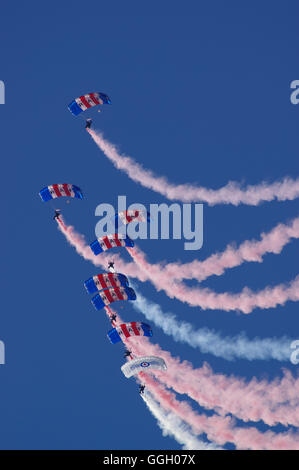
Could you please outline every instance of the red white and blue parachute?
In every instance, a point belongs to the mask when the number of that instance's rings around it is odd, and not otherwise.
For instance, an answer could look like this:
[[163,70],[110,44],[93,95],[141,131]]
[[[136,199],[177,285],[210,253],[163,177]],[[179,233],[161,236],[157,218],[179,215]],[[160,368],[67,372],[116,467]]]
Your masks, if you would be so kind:
[[142,210],[137,210],[131,209],[133,210],[128,210],[119,212],[115,217],[115,224],[117,229],[120,224],[126,225],[130,223],[131,222],[145,222],[150,221],[150,213]]
[[126,276],[120,273],[104,273],[102,274],[96,275],[90,278],[84,282],[84,285],[90,295],[104,289],[115,288],[123,286],[128,288],[129,282]]
[[111,100],[106,94],[99,92],[93,92],[81,96],[75,99],[69,104],[68,108],[73,115],[77,116],[82,112],[92,107],[99,105],[107,104],[111,104]]
[[112,234],[105,236],[99,238],[89,245],[95,255],[97,255],[109,249],[116,247],[132,247],[134,246],[134,242],[127,236],[122,236],[115,233],[116,234]]
[[118,342],[123,341],[123,338],[127,338],[131,336],[143,336],[152,337],[152,332],[151,328],[148,324],[141,322],[131,322],[127,323],[121,324],[120,325],[110,330],[107,335],[113,345]]
[[79,187],[72,184],[68,184],[64,183],[65,184],[56,184],[50,185],[42,189],[39,193],[40,196],[43,201],[46,202],[53,199],[61,197],[69,197],[82,199],[83,197],[82,191]]
[[125,300],[136,300],[136,294],[134,290],[130,287],[120,286],[122,287],[111,288],[100,291],[97,295],[92,298],[92,302],[97,311],[112,303],[116,301]]
[[124,364],[121,369],[124,375],[128,378],[141,372],[147,372],[152,369],[163,370],[167,370],[166,364],[163,358],[155,356],[146,356],[142,357],[138,357]]

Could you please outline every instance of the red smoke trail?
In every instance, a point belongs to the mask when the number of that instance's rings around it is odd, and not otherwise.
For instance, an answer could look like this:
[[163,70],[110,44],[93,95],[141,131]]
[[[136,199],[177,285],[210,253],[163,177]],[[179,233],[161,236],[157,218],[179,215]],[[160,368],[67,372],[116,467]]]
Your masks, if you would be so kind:
[[159,268],[164,270],[173,279],[180,280],[193,278],[201,281],[213,275],[222,275],[226,269],[230,269],[239,266],[245,262],[263,262],[262,258],[265,254],[270,253],[279,254],[285,246],[293,239],[299,238],[299,217],[292,219],[288,224],[280,223],[267,233],[262,233],[259,240],[247,240],[241,244],[238,248],[230,245],[222,252],[214,254],[202,261],[196,259],[189,263],[167,263],[166,265],[158,264]]
[[[172,411],[189,424],[193,430],[199,434],[206,433],[208,439],[221,445],[231,442],[235,444],[238,449],[274,450],[285,449],[299,449],[298,434],[293,432],[275,433],[271,431],[267,431],[263,433],[252,427],[240,428],[235,426],[234,418],[228,417],[223,417],[216,415],[209,417],[205,415],[200,415],[193,410],[187,402],[181,402],[176,399],[174,394],[168,391],[148,374],[142,373],[142,380],[158,402],[162,405],[164,409]],[[162,374],[167,374],[167,371]]]
[[188,184],[174,185],[168,182],[166,178],[156,176],[150,171],[145,169],[131,158],[120,154],[114,145],[105,140],[102,135],[92,130],[87,129],[91,137],[97,145],[112,162],[116,168],[123,171],[134,181],[145,187],[157,192],[165,196],[171,200],[179,200],[185,202],[203,201],[211,205],[220,204],[232,204],[236,206],[242,204],[253,205],[257,205],[265,201],[272,201],[276,199],[280,201],[293,200],[299,196],[299,180],[294,180],[287,178],[279,182],[270,184],[264,183],[254,186],[248,186],[243,189],[236,183],[230,182],[225,186],[216,190],[193,186]]
[[227,293],[216,293],[207,288],[191,288],[182,283],[171,279],[166,269],[159,270],[146,261],[145,257],[141,251],[136,248],[126,248],[136,263],[146,274],[158,291],[163,289],[170,298],[175,298],[192,306],[199,306],[203,309],[219,310],[230,311],[237,310],[243,313],[248,314],[257,308],[264,309],[274,308],[279,305],[283,305],[288,301],[299,301],[299,276],[287,284],[282,284],[271,287],[267,287],[260,291],[254,292],[246,287],[239,294]]
[[107,268],[108,261],[115,261],[118,267],[118,271],[124,271],[128,276],[133,277],[137,276],[140,281],[145,281],[147,278],[144,272],[136,266],[136,264],[132,262],[130,263],[125,262],[116,254],[107,254],[103,253],[99,256],[94,255],[89,245],[87,245],[84,236],[75,231],[74,227],[66,225],[62,217],[61,215],[60,217],[63,221],[58,227],[61,231],[69,243],[76,249],[77,253],[81,256],[86,260],[91,262],[96,266],[102,266],[103,268]]
[[[162,384],[157,382],[151,375],[141,372],[138,377],[146,386],[163,408],[174,413],[181,419],[191,426],[194,432],[198,434],[206,433],[209,440],[217,443],[223,445],[228,442],[234,443],[238,449],[299,449],[298,435],[292,432],[278,433],[274,433],[270,431],[263,433],[254,428],[237,428],[233,418],[216,415],[209,417],[204,414],[200,415],[193,410],[187,402],[183,401],[178,401],[173,393],[165,389]],[[151,344],[146,338],[139,338],[135,337],[130,340],[126,339],[124,341],[127,348],[131,350],[135,356],[152,354],[149,351]],[[165,372],[160,373],[159,381],[165,383],[164,379],[169,374],[169,369]],[[105,309],[108,316],[116,314],[108,305]],[[154,353],[161,355],[160,347],[156,352],[156,346]],[[122,319],[118,316],[118,322],[123,323]]]
[[[244,242],[237,248],[229,246],[222,252],[214,254],[202,261],[196,260],[189,263],[178,263],[180,262],[150,264],[146,262],[150,269],[150,274],[146,274],[144,270],[138,269],[134,263],[125,263],[115,255],[109,255],[109,260],[113,257],[118,260],[118,264],[121,263],[121,267],[126,271],[128,275],[133,276],[135,271],[135,277],[141,280],[150,279],[152,275],[156,275],[163,270],[170,277],[174,280],[190,279],[194,278],[201,281],[213,275],[221,275],[225,270],[239,266],[245,262],[262,262],[262,257],[268,253],[273,253],[277,254],[281,252],[285,245],[289,243],[293,238],[299,238],[299,218],[295,218],[288,224],[279,224],[267,233],[262,233],[259,240],[248,240]],[[59,220],[63,229],[63,232],[68,240],[77,250],[79,254],[96,265],[103,265],[107,258],[106,253],[99,256],[94,255],[89,246],[87,246],[83,236],[77,233],[73,227],[64,225],[62,216],[61,215]],[[140,258],[145,259],[145,254],[138,249],[134,248]]]
[[[218,413],[223,414],[231,413],[244,421],[257,421],[262,420],[267,424],[271,426],[278,424],[299,426],[299,381],[286,370],[282,379],[275,379],[272,383],[265,380],[259,381],[255,378],[247,383],[243,380],[232,376],[228,378],[221,374],[214,374],[206,364],[201,368],[195,370],[192,365],[186,361],[181,362],[179,358],[173,358],[169,352],[163,350],[157,345],[152,343],[146,338],[137,338],[131,339],[126,339],[125,344],[136,356],[153,355],[162,357],[167,365],[167,372],[154,371],[155,376],[168,387],[172,388],[181,394],[186,394],[207,409],[216,409]],[[109,317],[113,312],[109,306],[105,308]],[[117,317],[121,323],[121,317]]]
[[[139,382],[146,383],[148,390],[154,392],[156,387],[152,385],[150,381],[150,377],[148,378],[146,374],[145,374],[141,372],[134,378]],[[105,306],[105,311],[110,320],[113,314],[117,317],[113,325],[115,327],[119,324],[123,323],[124,322],[120,316],[116,314],[117,313],[113,310],[112,310],[110,306]],[[123,338],[123,342],[126,347],[128,350],[132,350],[132,346],[129,341],[125,338]],[[181,418],[181,417],[180,413],[177,413],[175,409],[170,410],[175,414]],[[134,338],[138,341],[142,340],[140,339],[142,338]],[[169,406],[165,409],[170,409]],[[128,357],[127,360],[131,360]],[[161,406],[163,406],[163,403],[161,403]],[[203,432],[205,431],[201,431],[201,433]],[[155,383],[154,380],[153,383]],[[161,388],[162,390],[162,385]],[[196,432],[198,431],[197,429]]]
[[207,288],[190,288],[183,284],[171,279],[167,272],[160,268],[159,265],[152,265],[146,261],[143,253],[136,248],[126,248],[136,263],[126,263],[114,255],[108,255],[95,256],[88,245],[86,244],[83,236],[79,234],[70,226],[64,224],[59,226],[69,242],[84,259],[88,260],[97,266],[107,267],[107,261],[112,259],[117,260],[118,270],[124,272],[131,277],[136,277],[142,281],[149,279],[158,290],[164,290],[170,298],[175,298],[187,303],[191,306],[199,306],[203,309],[213,309],[229,311],[236,310],[247,314],[256,308],[266,309],[275,307],[283,304],[288,301],[299,301],[299,276],[288,284],[282,284],[272,287],[267,287],[259,292],[254,292],[245,287],[239,294],[223,293],[216,293]]
[[[255,379],[247,384],[243,381],[232,377],[228,378],[219,374],[215,374],[206,366],[200,369],[194,370],[191,365],[175,360],[159,349],[156,355],[166,355],[165,360],[173,365],[167,373],[167,385],[174,388],[180,393],[188,393],[190,397],[198,401],[201,405],[211,409],[218,408],[224,413],[231,413],[244,420],[256,421],[261,419],[270,425],[277,423],[298,425],[299,421],[298,405],[299,387],[299,381],[293,378],[289,372],[285,372],[283,379],[269,383]],[[70,227],[63,228],[59,226],[66,237],[76,249],[78,253],[96,264],[103,264],[100,257],[95,257],[84,241],[83,237],[79,235]],[[129,275],[134,277],[134,265],[128,263],[131,269]],[[148,344],[147,351],[141,351],[138,355],[147,354],[152,345]],[[123,263],[123,269],[125,273],[127,265]],[[180,377],[177,377],[177,370],[181,371]],[[188,388],[189,384],[189,378],[193,386]],[[284,401],[289,405],[282,405]],[[151,352],[155,355],[155,349]],[[183,381],[186,376],[186,383]],[[291,409],[292,405],[296,409]]]
[[177,393],[186,394],[200,405],[208,409],[215,409],[219,414],[224,415],[229,413],[245,421],[256,421],[263,420],[266,424],[273,426],[280,423],[286,426],[290,425],[299,426],[299,380],[293,377],[290,372],[284,370],[284,376],[271,382],[254,378],[247,383],[242,379],[233,376],[227,377],[222,374],[215,374],[206,363],[200,368],[196,369],[187,361],[182,361],[178,358],[173,358],[169,352],[163,350],[157,345],[153,344],[145,338],[139,339],[134,337],[134,341],[128,340],[129,347],[138,357],[146,354],[159,356],[163,358],[167,365],[167,372],[154,371],[154,375],[169,388],[173,388]]
[[221,450],[223,448],[213,443],[208,443],[203,441],[198,438],[197,433],[194,433],[188,424],[179,417],[178,417],[176,413],[169,410],[164,409],[147,389],[141,396],[153,416],[157,419],[158,425],[161,429],[164,437],[166,435],[174,437],[179,444],[183,444],[183,449],[194,450]]
[[60,216],[55,219],[57,222],[62,228],[62,229],[66,231],[67,229],[66,225],[64,223],[62,219],[61,221],[61,217],[63,216]]

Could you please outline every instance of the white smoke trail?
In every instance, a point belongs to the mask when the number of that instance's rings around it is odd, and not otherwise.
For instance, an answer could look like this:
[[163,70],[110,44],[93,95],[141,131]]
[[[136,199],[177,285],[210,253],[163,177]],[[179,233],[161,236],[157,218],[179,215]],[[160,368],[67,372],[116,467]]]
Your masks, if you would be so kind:
[[[193,429],[186,423],[182,420],[178,414],[176,414],[174,409],[170,410],[164,409],[161,404],[154,400],[153,396],[147,390],[141,395],[151,412],[156,418],[161,429],[162,429],[163,435],[170,435],[174,437],[177,442],[184,445],[184,449],[199,449],[201,450],[222,449],[215,444],[200,441],[197,437],[198,433],[194,434]],[[107,317],[111,320],[113,314],[116,318],[112,323],[113,328],[118,324],[124,323],[122,319],[110,306],[105,306],[105,310]],[[128,349],[132,346],[126,338],[122,338],[124,343]],[[137,381],[142,381],[144,374],[140,373],[136,378]],[[151,383],[149,383],[149,388],[151,388]],[[156,390],[158,385],[153,388]],[[158,389],[162,390],[161,385]]]
[[157,420],[158,424],[161,429],[164,436],[172,436],[178,443],[183,445],[183,449],[190,450],[220,450],[221,448],[214,444],[204,442],[198,439],[196,435],[192,432],[191,428],[174,413],[170,411],[166,411],[159,403],[155,401],[150,392],[146,391],[141,395],[149,410]]
[[124,171],[131,179],[145,187],[157,192],[165,196],[171,200],[179,200],[185,202],[203,201],[211,205],[220,204],[232,204],[236,206],[242,204],[253,205],[257,205],[265,201],[272,201],[276,199],[280,201],[293,200],[299,196],[299,179],[295,180],[288,178],[283,179],[282,181],[269,184],[263,183],[255,186],[251,185],[243,189],[236,182],[230,182],[225,186],[216,190],[193,186],[188,184],[174,185],[165,178],[156,176],[150,171],[145,169],[130,157],[121,155],[113,144],[104,139],[103,135],[90,129],[87,129],[93,140],[117,169]]
[[[271,427],[279,423],[285,426],[292,425],[299,427],[299,382],[298,378],[293,377],[290,371],[284,369],[282,378],[277,378],[270,382],[264,379],[253,378],[248,382],[241,378],[214,373],[205,362],[202,367],[195,369],[192,364],[177,357],[173,357],[168,351],[164,351],[160,346],[149,341],[144,337],[133,340],[128,338],[129,349],[137,356],[148,355],[154,355],[162,357],[167,365],[167,372],[154,371],[154,375],[167,387],[172,389],[181,394],[186,394],[201,406],[207,409],[213,409],[223,416],[229,414],[233,415],[244,421],[257,421],[262,420]],[[211,440],[216,442],[212,436]]]
[[[148,353],[150,349],[157,354],[165,357],[168,369],[164,372],[152,371],[159,376],[159,382],[153,378],[150,374],[143,372],[139,373],[137,379],[146,385],[146,389],[150,391],[155,400],[159,402],[165,413],[170,412],[189,426],[194,435],[199,435],[206,433],[208,438],[211,442],[223,445],[228,442],[234,443],[238,449],[298,449],[298,434],[291,431],[280,433],[274,433],[270,430],[263,433],[252,427],[243,428],[236,427],[234,419],[228,416],[220,416],[216,414],[212,416],[200,415],[194,410],[190,406],[186,401],[178,401],[173,393],[166,389],[164,385],[170,380],[170,387],[182,394],[181,390],[176,387],[174,382],[169,375],[174,374],[175,381],[180,381],[185,379],[184,374],[182,376],[178,361],[173,369],[173,360],[168,352],[163,351],[158,345],[153,345],[144,337],[135,337],[133,338],[124,338],[124,342],[127,348],[131,350],[134,355],[141,356]],[[255,404],[259,410],[259,404],[254,400],[250,408],[251,412],[256,416]],[[108,317],[115,313],[109,306],[105,308]],[[189,380],[187,379],[189,391],[185,390],[187,394],[194,399],[192,395]],[[187,373],[188,365],[185,360],[182,364]],[[118,315],[117,322],[122,322],[122,318]],[[259,396],[262,389],[259,386]],[[217,413],[220,409],[216,406]],[[176,430],[172,427],[172,433]]]
[[[159,380],[159,384],[146,374],[140,373],[142,382],[146,382],[147,386],[159,401],[163,408],[170,409],[187,422],[194,430],[193,423],[198,419],[190,409],[187,403],[177,402],[172,395],[161,388],[163,384],[181,394],[186,394],[200,405],[208,409],[214,409],[221,415],[232,414],[244,421],[257,421],[262,420],[271,427],[279,423],[285,426],[291,425],[298,426],[299,420],[299,401],[298,396],[299,382],[288,370],[284,370],[283,377],[270,382],[253,378],[247,383],[242,379],[233,376],[227,377],[221,374],[216,374],[205,364],[200,369],[194,369],[192,365],[186,361],[181,362],[179,358],[172,357],[170,353],[161,349],[159,345],[152,343],[145,337],[124,338],[127,349],[131,350],[135,356],[154,355],[162,357],[167,365],[167,372],[154,371],[155,375]],[[115,313],[109,306],[105,308],[107,314],[110,318]],[[227,441],[217,441],[214,434],[210,440],[222,444]],[[196,427],[196,433],[206,432],[201,428]],[[123,323],[122,319],[118,315],[116,323]],[[220,428],[226,423],[219,421]],[[237,442],[230,436],[230,442]],[[186,418],[190,410],[190,419]],[[163,403],[159,400],[163,397]]]
[[[203,414],[199,414],[185,401],[178,401],[175,395],[164,387],[161,382],[154,380],[150,374],[141,372],[143,382],[157,401],[161,404],[165,410],[169,410],[173,412],[188,424],[194,432],[200,435],[205,432],[209,440],[218,444],[223,445],[229,442],[234,443],[237,449],[276,450],[281,449],[298,449],[298,432],[287,431],[280,433],[276,433],[272,431],[261,432],[257,429],[253,427],[237,427],[235,421],[231,416],[223,417],[216,414],[209,416]],[[159,374],[162,377],[167,375],[167,371]]]
[[144,314],[146,318],[162,329],[165,334],[172,336],[175,341],[185,343],[194,348],[200,348],[201,352],[210,354],[228,360],[240,359],[251,360],[265,360],[274,359],[280,361],[290,361],[290,347],[292,340],[286,337],[280,338],[255,338],[251,340],[246,337],[245,332],[232,337],[223,337],[214,331],[205,328],[195,329],[193,325],[184,321],[178,322],[173,314],[163,312],[160,306],[146,299],[139,291],[133,283],[132,286],[136,292],[138,298],[132,304],[134,309]]

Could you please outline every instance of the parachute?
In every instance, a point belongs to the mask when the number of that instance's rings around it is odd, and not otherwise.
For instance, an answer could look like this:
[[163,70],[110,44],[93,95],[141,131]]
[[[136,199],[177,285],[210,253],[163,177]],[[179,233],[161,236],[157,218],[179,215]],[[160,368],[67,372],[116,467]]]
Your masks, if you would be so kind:
[[121,286],[128,287],[129,282],[126,276],[122,274],[118,273],[104,273],[92,277],[85,281],[84,285],[90,295],[103,289],[120,287]]
[[152,332],[151,328],[148,324],[141,322],[131,322],[129,323],[125,323],[120,325],[115,328],[111,329],[107,334],[107,335],[113,345],[114,344],[123,340],[124,337],[127,338],[131,336],[145,336],[152,337]]
[[118,228],[120,221],[120,224],[126,225],[133,221],[142,222],[150,221],[150,216],[149,212],[147,212],[140,210],[129,210],[125,211],[122,211],[115,215],[116,228]]
[[136,300],[136,293],[132,288],[128,287],[120,286],[122,287],[111,288],[100,291],[97,295],[92,298],[92,302],[97,311],[112,303],[113,302],[123,300]]
[[111,100],[106,94],[99,92],[92,92],[94,93],[89,93],[76,98],[69,104],[68,108],[71,113],[76,116],[88,109],[97,105],[111,104]]
[[132,247],[134,246],[134,242],[127,236],[121,237],[117,234],[110,235],[104,236],[100,238],[99,238],[89,245],[95,255],[97,255],[102,252],[115,247],[122,247],[126,246],[128,247]]
[[146,372],[151,370],[149,369],[167,370],[166,364],[163,358],[155,356],[146,356],[142,357],[138,357],[124,364],[121,368],[124,375],[128,378],[141,372]]
[[42,189],[39,193],[40,196],[43,201],[46,202],[53,199],[60,197],[70,197],[82,199],[83,197],[82,191],[79,187],[72,184],[54,184],[46,187]]

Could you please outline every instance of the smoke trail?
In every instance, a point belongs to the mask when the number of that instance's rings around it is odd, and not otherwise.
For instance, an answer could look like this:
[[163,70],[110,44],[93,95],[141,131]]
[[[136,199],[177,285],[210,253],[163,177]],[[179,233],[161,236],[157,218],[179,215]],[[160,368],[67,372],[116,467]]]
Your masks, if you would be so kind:
[[186,322],[178,322],[173,314],[163,312],[158,304],[149,301],[137,290],[135,285],[132,285],[137,294],[137,299],[132,304],[134,309],[144,314],[146,318],[161,328],[165,334],[172,336],[175,341],[186,343],[194,348],[200,348],[201,352],[206,353],[229,360],[233,360],[239,358],[249,360],[266,360],[273,359],[281,361],[285,361],[290,359],[290,345],[292,340],[285,337],[280,339],[270,338],[258,339],[260,338],[248,339],[243,332],[236,336],[223,338],[217,333],[207,328],[203,328],[195,330],[194,326]]
[[57,222],[58,226],[61,226],[63,230],[67,230],[67,228],[62,219],[62,216],[61,215],[55,219]]
[[286,426],[290,425],[299,426],[299,380],[293,377],[289,371],[285,370],[282,379],[276,379],[271,382],[254,378],[247,382],[243,379],[232,376],[228,377],[221,374],[215,374],[207,364],[195,370],[192,365],[186,361],[181,362],[179,358],[173,358],[169,352],[163,350],[157,345],[150,342],[145,338],[140,339],[128,340],[129,348],[136,355],[154,355],[162,357],[167,365],[167,372],[154,371],[154,374],[163,384],[181,394],[185,394],[207,409],[215,410],[222,415],[231,414],[244,421],[257,421],[262,420],[271,427],[279,423]]
[[[257,421],[261,419],[271,426],[277,423],[299,425],[299,381],[293,378],[289,372],[285,370],[283,379],[269,383],[255,379],[247,384],[243,380],[232,377],[228,378],[219,374],[214,374],[206,365],[200,369],[194,370],[191,365],[186,362],[181,365],[179,360],[172,358],[170,354],[163,351],[157,346],[154,347],[151,343],[146,343],[146,350],[134,351],[138,355],[147,354],[151,351],[153,355],[162,355],[168,364],[171,364],[166,377],[168,386],[174,388],[180,393],[185,393],[207,408],[220,410],[224,413],[231,413],[244,420]],[[80,235],[73,231],[71,227],[67,227],[67,230],[61,230],[70,242],[82,256],[93,261],[93,254]],[[134,269],[129,275],[134,277]],[[134,346],[136,349],[137,341]],[[179,374],[180,382],[177,374]],[[292,405],[295,409],[291,409]]]
[[271,431],[261,432],[252,427],[240,428],[235,426],[234,418],[228,417],[222,417],[215,414],[212,416],[200,415],[193,410],[187,402],[181,402],[176,399],[174,394],[167,390],[148,374],[142,373],[142,379],[154,397],[165,409],[173,412],[190,425],[193,431],[199,434],[205,432],[209,440],[221,445],[223,445],[229,442],[234,443],[238,449],[272,450],[285,449],[299,449],[298,434],[293,432],[275,433]]
[[[239,266],[245,262],[262,262],[262,257],[267,253],[280,253],[286,244],[290,242],[292,238],[299,238],[299,218],[295,218],[288,224],[284,224],[280,223],[267,233],[262,233],[259,241],[253,240],[243,242],[237,249],[231,244],[221,253],[215,253],[203,261],[195,260],[189,263],[182,263],[178,262],[170,263],[158,263],[150,265],[151,270],[151,274],[158,275],[162,270],[174,280],[190,279],[194,278],[200,281],[204,280],[210,276],[223,274],[225,270]],[[76,232],[73,227],[65,225],[62,215],[60,217],[59,222],[63,229],[62,231],[65,235],[70,243],[75,247],[81,256],[97,265],[102,265],[108,260],[108,255],[95,256],[91,250],[86,244],[84,237]],[[121,262],[121,269],[125,269],[128,275],[135,273],[135,277],[143,281],[151,277],[140,269],[136,271],[136,265],[133,263],[124,263],[118,256],[109,254],[109,259],[117,259],[119,265]],[[145,254],[139,249],[135,248],[140,259],[141,258],[149,265],[145,258]]]
[[[149,393],[146,391],[141,395],[152,413],[156,417],[164,435],[172,435],[180,444],[184,444],[184,448],[193,449],[218,449],[219,447],[213,444],[207,444],[197,439],[190,429],[189,430],[182,419],[172,411],[167,411],[157,404],[153,399]],[[116,319],[112,322],[113,327],[124,322],[122,319],[110,306],[105,306],[104,309],[109,319],[114,318]],[[132,347],[130,343],[126,338],[123,338],[123,342],[128,349]],[[144,374],[140,373],[136,380],[144,380]],[[149,389],[152,387],[149,383]]]
[[167,295],[171,298],[175,298],[192,306],[199,306],[203,309],[231,311],[236,310],[245,314],[250,314],[255,308],[266,309],[273,308],[279,305],[283,305],[288,301],[299,301],[299,275],[293,280],[287,284],[282,284],[271,287],[267,287],[262,290],[255,292],[246,287],[239,293],[235,294],[226,292],[224,293],[216,293],[207,288],[191,288],[182,283],[171,279],[166,271],[162,270],[157,273],[157,269],[148,263],[140,250],[127,247],[126,248],[136,263],[147,275],[157,290],[164,290]]
[[168,435],[174,437],[177,442],[183,445],[183,449],[192,450],[216,450],[221,448],[213,444],[209,444],[199,440],[187,424],[183,421],[173,412],[164,410],[148,391],[145,391],[143,395],[141,395],[149,410],[157,420],[164,436]]
[[169,276],[176,280],[189,279],[195,279],[202,281],[212,275],[222,275],[226,269],[230,269],[239,266],[245,262],[263,262],[262,258],[265,254],[270,253],[279,254],[285,246],[294,238],[299,238],[299,217],[292,219],[288,224],[280,223],[267,233],[262,233],[259,241],[255,240],[248,240],[244,242],[237,248],[230,244],[222,253],[215,253],[203,261],[195,260],[189,263],[169,263],[165,265],[159,264],[159,268],[165,270]]
[[[190,406],[187,402],[180,402],[175,398],[174,394],[164,388],[161,383],[156,382],[151,376],[145,373],[139,373],[140,378],[164,409],[174,413],[180,419],[189,424],[194,432],[198,434],[206,433],[209,440],[217,443],[223,445],[228,442],[232,442],[240,449],[299,449],[298,433],[289,432],[279,433],[274,433],[270,431],[263,433],[254,428],[241,428],[235,427],[234,420],[230,417],[226,417],[215,415],[208,417],[205,415],[198,415]],[[151,344],[145,337],[139,338],[137,337],[132,340],[125,339],[125,344],[137,355],[151,354],[153,352],[161,356],[163,353],[167,355],[167,363],[168,371],[154,374],[160,376],[159,380],[164,383],[167,383],[170,370],[173,366],[169,360],[170,354],[163,351],[157,346]],[[109,306],[105,308],[106,312],[109,317],[115,313]],[[182,370],[176,370],[175,375],[181,377]],[[177,434],[178,430],[174,427],[171,434]],[[118,317],[118,321],[122,322],[122,318]]]
[[[206,363],[202,368],[194,369],[192,365],[186,361],[181,362],[179,358],[173,358],[169,352],[162,350],[158,345],[151,343],[146,337],[134,338],[129,338],[125,340],[126,347],[132,351],[135,356],[154,355],[162,357],[167,365],[167,372],[154,371],[155,376],[168,387],[181,394],[186,394],[200,405],[208,409],[215,409],[220,415],[232,414],[244,421],[257,421],[262,420],[271,427],[279,423],[286,426],[290,425],[299,426],[299,380],[293,377],[289,371],[285,370],[282,378],[269,382],[255,378],[246,383],[244,379],[237,378],[233,376],[227,377],[221,374],[215,374]],[[108,317],[115,312],[109,307],[105,307]]]
[[64,220],[62,216],[60,216],[61,222],[58,227],[65,237],[70,244],[70,245],[74,247],[79,255],[96,266],[102,266],[103,268],[107,268],[108,261],[113,261],[117,262],[119,272],[120,271],[124,271],[128,276],[133,277],[137,276],[139,280],[143,281],[147,280],[147,275],[139,268],[132,262],[124,262],[118,255],[114,254],[108,254],[103,253],[99,256],[94,255],[89,245],[87,245],[84,236],[75,231],[74,227],[67,225]]
[[[117,259],[117,264],[120,271],[123,270],[129,277],[136,277],[142,281],[149,279],[158,290],[164,290],[170,298],[174,298],[187,303],[191,306],[199,306],[203,309],[220,310],[229,311],[236,310],[247,314],[256,308],[266,309],[275,307],[279,305],[283,305],[288,301],[299,301],[299,275],[288,284],[281,284],[271,288],[267,287],[263,290],[254,292],[245,287],[239,294],[223,293],[216,293],[207,288],[201,289],[188,287],[182,283],[172,280],[164,270],[160,270],[157,266],[149,264],[145,259],[142,253],[136,248],[126,248],[134,260],[137,266],[132,263],[125,263],[121,259],[114,256],[109,256],[109,259]],[[95,256],[92,252],[90,248],[85,242],[84,237],[76,232],[73,228],[64,224],[64,227],[60,225],[58,226],[69,242],[84,259],[88,260],[97,266],[106,266],[108,261],[107,255]]]
[[[240,449],[299,449],[298,434],[291,432],[286,432],[277,434],[270,431],[263,433],[254,428],[241,428],[235,427],[234,418],[215,415],[209,417],[205,415],[198,415],[190,406],[186,401],[178,401],[174,394],[164,388],[162,384],[157,382],[148,373],[139,373],[139,379],[143,382],[163,408],[165,413],[167,410],[173,413],[181,420],[187,423],[192,429],[194,433],[199,434],[206,433],[209,440],[217,443],[223,445],[228,442],[232,442]],[[137,338],[127,339],[123,342],[137,355],[141,355],[148,354],[149,347],[152,344],[145,338]],[[160,374],[159,380],[163,382],[169,371]],[[109,307],[105,307],[106,313],[110,316],[115,312]],[[118,317],[118,321],[122,322],[122,318]],[[174,428],[171,433],[178,431]],[[161,351],[159,347],[159,356]],[[167,363],[168,369],[169,369],[169,363]]]
[[232,204],[236,206],[242,204],[253,205],[257,205],[265,201],[272,201],[276,199],[280,201],[293,200],[299,196],[299,180],[294,180],[290,178],[286,178],[279,182],[270,184],[264,183],[254,186],[248,186],[244,189],[234,182],[230,182],[225,186],[217,190],[203,188],[186,184],[174,185],[165,178],[156,176],[150,171],[145,169],[128,156],[120,155],[115,146],[105,140],[101,134],[88,129],[87,130],[94,141],[116,168],[123,171],[134,181],[145,187],[161,194],[172,200],[179,200],[185,202],[203,201],[211,205],[220,204]]

